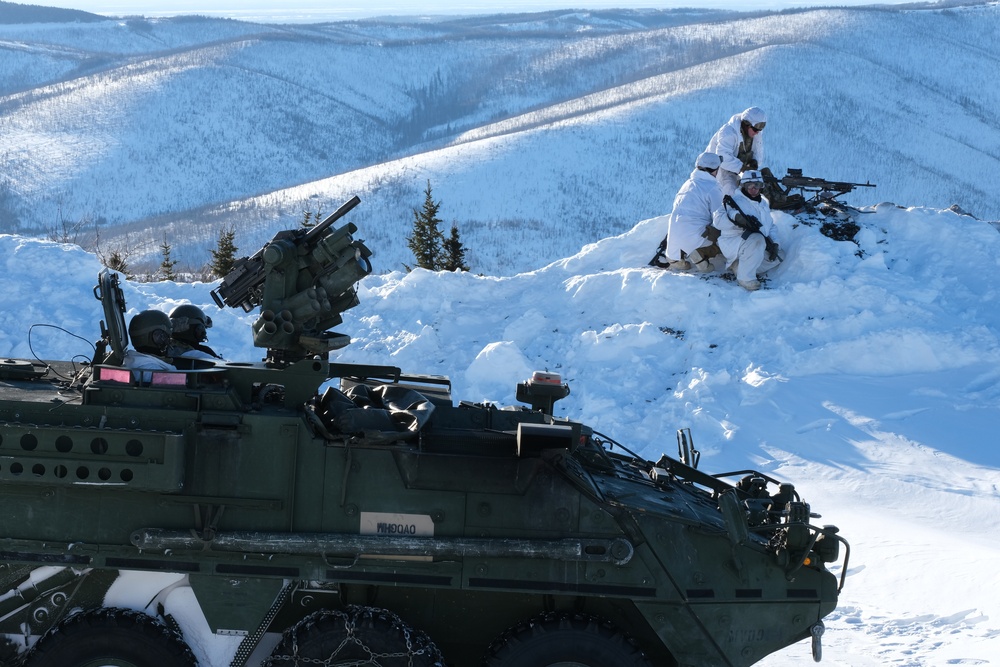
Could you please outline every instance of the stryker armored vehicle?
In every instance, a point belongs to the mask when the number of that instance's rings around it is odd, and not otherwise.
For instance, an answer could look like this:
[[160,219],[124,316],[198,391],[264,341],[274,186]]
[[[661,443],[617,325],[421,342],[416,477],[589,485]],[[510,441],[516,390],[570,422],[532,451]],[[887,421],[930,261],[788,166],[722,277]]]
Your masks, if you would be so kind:
[[678,454],[650,462],[584,424],[553,416],[553,404],[570,393],[560,377],[540,372],[516,387],[517,408],[454,401],[446,377],[406,374],[394,367],[329,362],[330,352],[348,343],[347,336],[329,331],[357,301],[355,283],[371,271],[370,254],[351,223],[335,230],[331,226],[357,203],[357,197],[314,228],[280,232],[253,257],[245,257],[212,293],[218,303],[260,312],[250,331],[267,356],[251,364],[176,357],[173,370],[129,369],[124,297],[116,274],[103,270],[93,293],[102,302],[101,338],[89,363],[0,361],[0,664],[34,667],[258,667],[364,665],[391,667],[552,667],[747,666],[792,643],[811,638],[814,657],[819,660],[824,617],[836,607],[850,550],[834,526],[820,526],[794,487],[752,470],[711,475],[698,469],[699,455],[685,429],[678,433]]

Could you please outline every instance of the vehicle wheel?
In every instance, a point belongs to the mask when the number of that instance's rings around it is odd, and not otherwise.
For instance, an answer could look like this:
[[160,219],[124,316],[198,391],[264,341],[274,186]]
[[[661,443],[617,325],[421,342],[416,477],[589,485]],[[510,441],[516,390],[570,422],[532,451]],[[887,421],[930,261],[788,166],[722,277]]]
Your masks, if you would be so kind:
[[152,617],[135,611],[120,609],[102,609],[74,614],[68,617],[44,635],[29,653],[25,663],[26,667],[196,667],[197,661],[178,633]]
[[19,652],[17,645],[8,637],[2,637],[0,640],[0,667],[6,667],[16,665],[20,663],[18,658]]
[[584,614],[551,612],[532,619],[509,630],[492,643],[484,663],[489,667],[651,667],[651,664],[634,641],[610,623],[598,617]]
[[383,667],[444,667],[444,662],[439,650],[426,634],[411,628],[396,615],[386,610],[368,607],[350,605],[342,610],[324,610],[310,615],[286,631],[281,641],[264,664],[264,667],[294,667],[317,664],[326,667],[341,665]]

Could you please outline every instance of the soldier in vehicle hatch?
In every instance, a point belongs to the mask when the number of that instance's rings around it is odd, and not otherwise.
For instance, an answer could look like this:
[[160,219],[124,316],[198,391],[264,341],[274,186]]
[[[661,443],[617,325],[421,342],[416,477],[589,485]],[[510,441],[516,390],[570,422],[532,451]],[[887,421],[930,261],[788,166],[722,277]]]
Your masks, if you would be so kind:
[[724,195],[731,195],[739,188],[739,174],[747,170],[759,170],[764,164],[764,150],[762,133],[765,127],[767,119],[764,111],[757,107],[751,107],[735,115],[713,135],[705,151],[718,154],[722,157],[722,164],[717,175]]
[[[176,370],[164,357],[172,334],[172,327],[168,314],[157,310],[144,310],[133,317],[128,326],[128,334],[133,348],[126,351],[122,366],[128,368],[150,370]],[[143,380],[148,381],[148,374],[143,374]]]
[[204,343],[207,339],[207,329],[212,327],[212,319],[200,308],[192,304],[185,304],[176,307],[170,311],[169,317],[172,327],[172,336],[167,351],[168,356],[175,358],[194,358],[214,360],[223,360],[222,356]]

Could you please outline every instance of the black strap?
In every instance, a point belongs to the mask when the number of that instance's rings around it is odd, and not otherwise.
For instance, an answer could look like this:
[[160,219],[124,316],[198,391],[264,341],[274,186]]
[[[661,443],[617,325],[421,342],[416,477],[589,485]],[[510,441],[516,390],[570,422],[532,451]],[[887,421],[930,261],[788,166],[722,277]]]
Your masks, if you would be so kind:
[[[723,204],[727,211],[727,216],[734,225],[744,230],[742,237],[744,240],[755,233],[761,233],[761,224],[758,218],[751,216],[745,214],[730,194],[725,194],[723,200]],[[728,209],[730,207],[734,208],[739,216],[746,220],[748,224],[744,224],[730,216]]]

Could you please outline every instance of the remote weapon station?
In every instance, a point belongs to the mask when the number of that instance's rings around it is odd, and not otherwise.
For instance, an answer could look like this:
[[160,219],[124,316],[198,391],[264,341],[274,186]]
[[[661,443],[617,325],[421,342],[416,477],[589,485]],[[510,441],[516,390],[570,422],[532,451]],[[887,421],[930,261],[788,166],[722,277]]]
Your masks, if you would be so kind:
[[678,432],[678,455],[647,461],[584,424],[553,416],[553,403],[570,393],[558,376],[539,372],[516,387],[520,408],[453,401],[447,377],[404,374],[399,368],[329,362],[329,352],[350,342],[347,336],[329,331],[357,301],[355,283],[371,271],[370,254],[352,225],[332,226],[359,202],[356,197],[313,229],[284,231],[236,267],[212,293],[218,303],[260,313],[250,330],[266,358],[254,364],[174,358],[175,370],[137,370],[122,366],[128,344],[119,276],[104,270],[94,291],[103,306],[102,336],[91,364],[0,360],[0,664],[33,667],[268,667],[367,665],[389,667],[744,667],[799,640],[811,639],[814,658],[820,659],[823,618],[835,608],[847,569],[849,548],[834,526],[820,526],[794,487],[752,470],[714,475],[698,470],[699,456],[686,430]]

